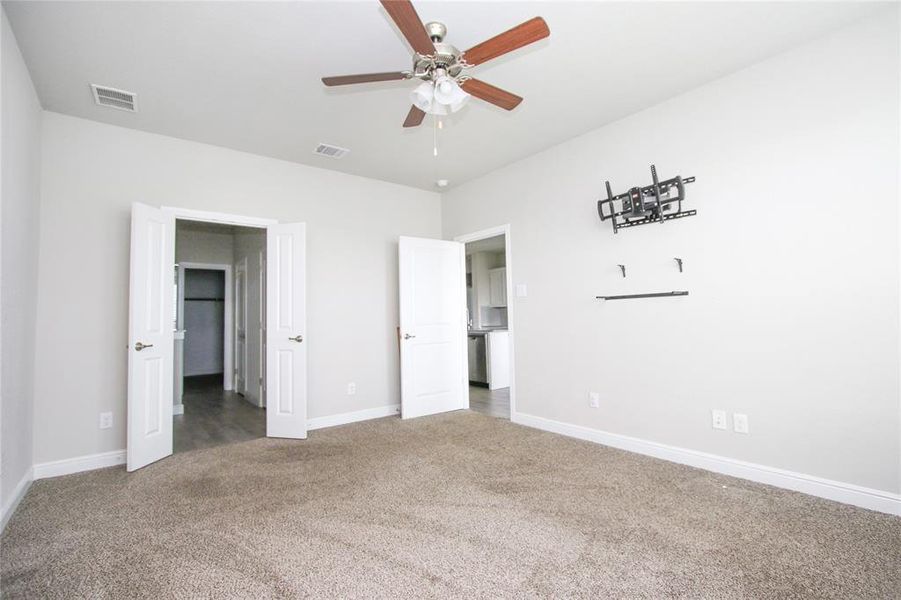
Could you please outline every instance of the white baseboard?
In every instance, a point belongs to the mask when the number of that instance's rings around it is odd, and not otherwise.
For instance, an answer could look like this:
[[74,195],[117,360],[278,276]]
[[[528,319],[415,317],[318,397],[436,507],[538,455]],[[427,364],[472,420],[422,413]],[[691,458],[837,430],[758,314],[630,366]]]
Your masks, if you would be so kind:
[[398,415],[400,411],[400,404],[394,404],[385,406],[351,412],[308,419],[307,424],[308,430],[312,430],[330,427],[362,421]]
[[[37,464],[33,466],[33,480],[41,479],[77,473],[102,468],[126,464],[126,449]],[[400,404],[391,405],[358,411],[309,419],[308,424],[308,430],[318,429],[367,420],[397,415],[400,410]]]
[[184,405],[182,404],[175,404],[177,405],[173,405],[173,416],[177,415],[181,415],[184,414]]
[[34,465],[34,480],[65,475],[102,468],[126,464],[126,450],[123,449],[101,453],[42,463]]
[[646,440],[570,424],[522,413],[514,413],[511,420],[515,423],[640,454],[795,491],[880,512],[901,516],[901,495],[890,492],[855,485],[702,452],[653,442]]
[[29,468],[15,487],[11,495],[7,501],[2,507],[2,513],[0,513],[0,533],[4,530],[8,521],[27,492],[33,480],[33,469]]

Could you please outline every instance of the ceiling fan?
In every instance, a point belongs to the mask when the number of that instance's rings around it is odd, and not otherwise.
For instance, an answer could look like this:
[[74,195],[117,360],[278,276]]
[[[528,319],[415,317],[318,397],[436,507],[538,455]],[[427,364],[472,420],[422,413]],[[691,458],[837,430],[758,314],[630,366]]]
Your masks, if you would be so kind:
[[411,94],[412,106],[403,124],[404,127],[414,127],[421,124],[426,114],[444,115],[459,110],[473,96],[505,109],[512,110],[522,101],[521,97],[464,74],[465,70],[481,64],[549,36],[549,29],[542,17],[536,17],[462,52],[452,45],[444,42],[447,30],[444,24],[437,22],[422,23],[410,0],[379,0],[414,51],[412,70],[321,78],[326,87],[417,78],[423,81]]

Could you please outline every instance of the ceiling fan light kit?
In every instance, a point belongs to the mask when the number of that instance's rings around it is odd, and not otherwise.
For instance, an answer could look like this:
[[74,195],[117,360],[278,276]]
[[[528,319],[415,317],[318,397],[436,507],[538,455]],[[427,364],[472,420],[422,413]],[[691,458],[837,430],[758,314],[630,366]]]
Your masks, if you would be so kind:
[[418,109],[428,114],[442,116],[458,111],[466,104],[470,97],[460,86],[456,80],[445,74],[438,74],[434,81],[429,80],[424,81],[411,92],[410,96],[412,104]]
[[443,116],[460,110],[472,96],[510,111],[521,103],[522,98],[491,85],[465,75],[464,71],[549,36],[549,29],[542,17],[535,17],[464,52],[444,41],[447,31],[446,26],[439,22],[422,23],[410,0],[379,0],[414,51],[412,70],[321,78],[326,87],[370,82],[415,79],[423,80],[410,94],[412,106],[404,122],[403,127],[415,127],[421,124],[425,114]]

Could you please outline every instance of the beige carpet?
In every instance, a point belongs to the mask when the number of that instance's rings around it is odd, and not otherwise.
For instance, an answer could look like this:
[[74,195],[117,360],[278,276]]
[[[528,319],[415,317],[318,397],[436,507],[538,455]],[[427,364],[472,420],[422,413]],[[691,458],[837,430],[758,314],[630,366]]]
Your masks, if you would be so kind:
[[2,592],[4,598],[335,598],[475,598],[544,597],[619,598],[901,598],[901,519],[560,437],[467,411],[404,422],[394,418],[312,432],[305,442],[263,439],[176,455],[131,475],[117,468],[35,482],[2,536]]

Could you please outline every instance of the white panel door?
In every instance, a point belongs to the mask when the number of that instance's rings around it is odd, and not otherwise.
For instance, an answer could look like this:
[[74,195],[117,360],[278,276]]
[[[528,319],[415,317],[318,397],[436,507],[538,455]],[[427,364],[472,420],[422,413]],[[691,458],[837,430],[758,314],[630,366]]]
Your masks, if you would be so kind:
[[406,237],[399,239],[399,283],[401,352],[401,411],[403,419],[468,408],[468,399],[466,349],[467,332],[466,327],[465,266],[464,244],[456,242]]
[[265,251],[261,251],[259,255],[259,278],[260,284],[259,291],[260,295],[259,300],[259,360],[260,358],[259,371],[260,375],[258,396],[260,406],[266,407],[265,375],[266,371],[266,301],[267,297],[266,286],[266,268]]
[[175,299],[172,290],[174,281],[174,217],[154,207],[135,203],[132,208],[128,359],[127,452],[127,470],[132,471],[172,454],[173,442],[172,416],[174,385],[173,379]]
[[269,225],[267,233],[267,277],[266,344],[267,436],[285,438],[307,438],[307,392],[305,322],[305,223]]

